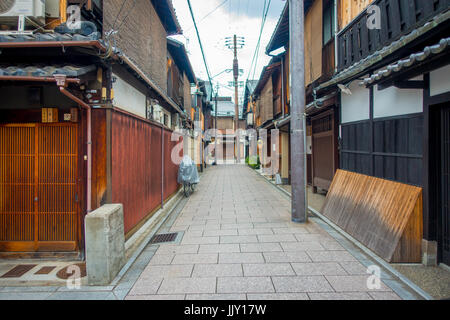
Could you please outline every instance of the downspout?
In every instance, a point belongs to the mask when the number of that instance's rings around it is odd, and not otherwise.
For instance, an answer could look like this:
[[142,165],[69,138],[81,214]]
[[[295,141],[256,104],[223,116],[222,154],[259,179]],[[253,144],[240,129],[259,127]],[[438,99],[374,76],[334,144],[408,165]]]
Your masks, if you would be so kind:
[[68,97],[70,99],[78,103],[82,108],[86,109],[87,115],[87,177],[87,192],[86,190],[87,211],[88,215],[92,210],[92,149],[92,133],[91,110],[91,106],[86,103],[74,95],[65,88],[66,83],[65,80],[65,76],[55,75],[55,79],[57,80],[57,84],[61,93]]
[[338,17],[338,0],[334,0],[334,15],[335,35],[334,45],[335,53],[335,60],[334,58],[335,66],[335,74],[337,73],[338,69],[338,30],[339,26]]
[[284,89],[285,83],[284,85],[285,80],[284,75],[285,77],[284,70],[284,60],[285,56],[284,55],[281,59],[281,89],[282,93],[281,96],[282,102],[281,100],[282,106],[282,118],[284,118],[285,114],[285,94]]
[[164,146],[164,127],[162,124],[161,129],[161,209],[165,208],[164,207],[164,163],[165,159],[164,154],[165,151]]

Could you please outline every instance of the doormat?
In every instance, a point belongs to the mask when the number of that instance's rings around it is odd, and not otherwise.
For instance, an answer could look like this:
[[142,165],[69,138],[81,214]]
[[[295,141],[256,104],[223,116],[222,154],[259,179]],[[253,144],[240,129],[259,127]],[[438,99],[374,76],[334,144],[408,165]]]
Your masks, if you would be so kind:
[[47,275],[51,272],[57,267],[54,266],[47,266],[43,267],[36,272],[35,275]]
[[33,265],[19,265],[15,267],[3,275],[1,278],[19,278],[21,277],[36,266],[35,264]]
[[56,276],[61,279],[66,280],[70,277],[71,277],[75,276],[75,272],[77,266],[78,267],[80,272],[80,278],[84,277],[87,275],[86,270],[86,264],[84,263],[77,263],[79,264],[70,265],[64,268],[57,272]]

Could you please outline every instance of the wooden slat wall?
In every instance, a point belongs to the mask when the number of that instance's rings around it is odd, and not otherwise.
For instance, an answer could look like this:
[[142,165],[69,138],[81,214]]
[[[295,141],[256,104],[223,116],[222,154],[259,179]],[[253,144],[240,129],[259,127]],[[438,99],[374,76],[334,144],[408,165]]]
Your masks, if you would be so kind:
[[261,123],[262,124],[263,124],[267,121],[273,119],[273,92],[272,75],[268,80],[263,89],[261,93],[260,109]]
[[335,176],[322,209],[324,215],[352,236],[388,262],[403,262],[415,263],[420,262],[422,233],[423,224],[422,219],[422,189],[417,187],[345,171],[339,169]]
[[19,127],[11,126],[0,126],[0,241],[34,241],[34,223],[35,213],[33,200],[35,191],[35,162],[36,158],[35,141],[36,130],[34,126],[23,126]]
[[322,28],[323,10],[322,1],[314,1],[314,2],[311,8],[308,12],[305,18],[305,85],[307,86],[319,78],[322,73],[322,55],[323,35]]
[[373,2],[373,0],[342,0],[340,1],[339,24],[340,28],[342,29],[346,26],[359,14],[366,8],[368,7],[371,2]]
[[142,119],[114,110],[112,116],[112,203],[122,203],[124,208],[124,216],[125,232],[127,236],[133,233],[138,226],[155,212],[161,204],[162,178],[164,182],[164,199],[170,197],[178,188],[177,180],[178,166],[172,163],[171,158],[172,147],[177,143],[170,141],[171,130],[165,128],[164,141],[164,178],[162,176],[162,131],[160,127]]
[[78,155],[78,128],[76,124],[19,124],[0,126],[0,251],[76,251],[79,234],[79,206],[76,200],[78,189],[77,179],[78,173],[77,159]]

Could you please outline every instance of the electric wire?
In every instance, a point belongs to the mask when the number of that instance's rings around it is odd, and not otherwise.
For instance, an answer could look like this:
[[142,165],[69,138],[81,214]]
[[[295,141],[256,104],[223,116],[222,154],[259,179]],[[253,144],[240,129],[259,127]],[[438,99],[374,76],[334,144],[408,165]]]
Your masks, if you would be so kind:
[[202,43],[201,39],[197,25],[194,14],[192,8],[190,0],[187,0],[187,1],[192,19],[193,21],[197,36],[201,51],[204,63],[208,78],[212,88],[211,92],[211,96],[210,98],[212,101],[213,91],[213,85],[209,70],[206,59]]

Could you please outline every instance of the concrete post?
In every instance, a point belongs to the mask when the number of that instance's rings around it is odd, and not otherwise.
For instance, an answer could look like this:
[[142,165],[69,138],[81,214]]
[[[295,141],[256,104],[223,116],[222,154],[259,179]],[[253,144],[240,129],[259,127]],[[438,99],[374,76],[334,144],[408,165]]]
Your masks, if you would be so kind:
[[291,152],[292,174],[292,221],[302,223],[307,222],[306,176],[305,129],[304,119],[305,107],[305,85],[304,40],[304,5],[303,0],[289,0],[290,46],[290,64],[291,120]]

